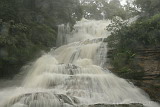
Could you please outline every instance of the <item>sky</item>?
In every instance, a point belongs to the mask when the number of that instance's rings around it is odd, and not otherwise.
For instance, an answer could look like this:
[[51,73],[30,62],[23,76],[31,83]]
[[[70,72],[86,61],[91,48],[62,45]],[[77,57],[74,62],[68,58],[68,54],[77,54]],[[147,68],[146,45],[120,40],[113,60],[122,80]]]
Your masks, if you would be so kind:
[[126,4],[126,0],[121,0],[121,4],[124,5]]
[[[121,4],[124,5],[125,5],[127,0],[120,0]],[[79,0],[82,1],[84,0]],[[132,0],[130,0],[130,1],[131,1]]]

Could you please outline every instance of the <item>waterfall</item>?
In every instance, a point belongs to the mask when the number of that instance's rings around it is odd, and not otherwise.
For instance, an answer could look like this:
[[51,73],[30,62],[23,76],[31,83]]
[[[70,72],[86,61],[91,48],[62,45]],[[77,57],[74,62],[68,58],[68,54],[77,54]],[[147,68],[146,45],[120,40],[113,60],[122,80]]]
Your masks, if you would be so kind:
[[58,30],[57,43],[56,42],[57,46],[61,46],[62,45],[67,44],[67,39],[70,32],[70,29],[69,24],[65,25],[63,24],[58,26]]
[[14,87],[5,89],[0,91],[0,103],[2,107],[88,107],[89,105],[100,104],[122,104],[139,103],[143,104],[147,107],[159,107],[158,104],[150,100],[146,93],[129,82],[124,79],[118,77],[111,72],[105,67],[107,63],[106,57],[107,55],[107,45],[106,38],[111,34],[106,30],[106,26],[110,24],[110,21],[102,20],[104,21],[100,21],[81,19],[74,27],[73,31],[70,30],[69,25],[60,25],[58,31],[57,46],[61,46],[59,48],[53,49],[49,52],[43,55],[35,61],[32,65],[27,67],[28,73],[20,87]]

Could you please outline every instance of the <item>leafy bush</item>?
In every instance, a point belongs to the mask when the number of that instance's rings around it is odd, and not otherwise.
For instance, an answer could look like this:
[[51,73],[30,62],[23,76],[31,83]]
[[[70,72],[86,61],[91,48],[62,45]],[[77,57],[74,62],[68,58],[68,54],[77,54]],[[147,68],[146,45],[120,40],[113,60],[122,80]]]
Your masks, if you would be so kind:
[[160,14],[157,14],[148,19],[143,19],[143,18],[138,20],[134,23],[130,25],[126,24],[121,21],[116,21],[118,20],[113,21],[113,24],[108,27],[109,30],[112,30],[112,32],[111,36],[108,37],[108,45],[112,50],[111,63],[114,67],[114,69],[120,73],[125,74],[123,73],[129,74],[135,72],[135,74],[140,75],[142,74],[140,73],[137,74],[136,71],[138,71],[142,68],[138,67],[136,66],[138,66],[136,62],[135,63],[135,58],[138,54],[137,49],[139,49],[149,47],[154,47],[152,48],[159,47],[160,45]]

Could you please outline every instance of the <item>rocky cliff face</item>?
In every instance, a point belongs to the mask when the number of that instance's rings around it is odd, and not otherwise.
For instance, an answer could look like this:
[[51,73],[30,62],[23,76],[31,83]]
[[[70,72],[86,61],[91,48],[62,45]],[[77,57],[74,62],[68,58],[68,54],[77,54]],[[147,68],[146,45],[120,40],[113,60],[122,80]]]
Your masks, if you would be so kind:
[[160,92],[159,94],[160,90],[160,48],[154,48],[156,49],[151,48],[153,49],[143,49],[137,50],[137,52],[138,54],[136,58],[137,60],[138,65],[143,68],[144,74],[143,78],[141,79],[143,80],[137,80],[136,79],[135,84],[146,91],[150,96],[153,100],[160,102]]
[[[110,70],[123,78],[129,79],[131,81],[137,86],[141,88],[148,93],[152,100],[159,102],[160,102],[160,70],[160,48],[140,48],[142,49],[137,49],[136,53],[136,57],[134,59],[134,63],[136,63],[138,67],[137,69],[135,66],[134,70],[137,72],[132,72],[131,74],[123,76],[119,73],[117,74],[117,71],[114,70],[114,68],[112,68],[112,66],[109,68]],[[109,58],[112,54],[112,50],[111,49],[108,53]],[[140,68],[142,69],[139,69]],[[138,77],[139,76],[141,77]]]

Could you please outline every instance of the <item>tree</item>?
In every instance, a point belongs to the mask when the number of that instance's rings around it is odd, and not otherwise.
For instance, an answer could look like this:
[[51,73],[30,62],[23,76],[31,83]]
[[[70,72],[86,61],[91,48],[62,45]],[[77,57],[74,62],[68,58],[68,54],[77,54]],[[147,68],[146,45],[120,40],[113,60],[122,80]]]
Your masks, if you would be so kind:
[[126,15],[127,15],[125,10],[120,3],[120,1],[118,0],[113,0],[109,2],[107,1],[109,0],[83,0],[83,2],[81,4],[83,8],[84,17],[88,19],[96,19],[100,20],[104,18],[104,15],[106,19],[111,19],[116,16],[118,16],[122,18],[122,19],[126,19],[127,18]]
[[160,0],[135,0],[134,3],[137,7],[138,8],[140,8],[142,13],[144,13],[149,16],[152,16],[160,12]]
[[65,23],[70,23],[70,25],[74,25],[74,23],[82,18],[82,11],[78,0],[0,0],[0,11],[1,9],[0,16],[0,77],[10,77],[18,73],[19,72],[21,67],[29,61],[34,59],[37,55],[42,50],[48,51],[51,47],[55,47],[56,45],[57,29],[57,25],[62,23],[67,24]]
[[3,19],[5,21],[13,20],[17,20],[17,16],[16,12],[17,14],[17,9],[15,0],[0,0],[0,11],[1,9],[0,15],[0,19]]
[[111,5],[115,7],[116,7],[120,8],[121,6],[121,4],[119,0],[112,0],[108,3]]

